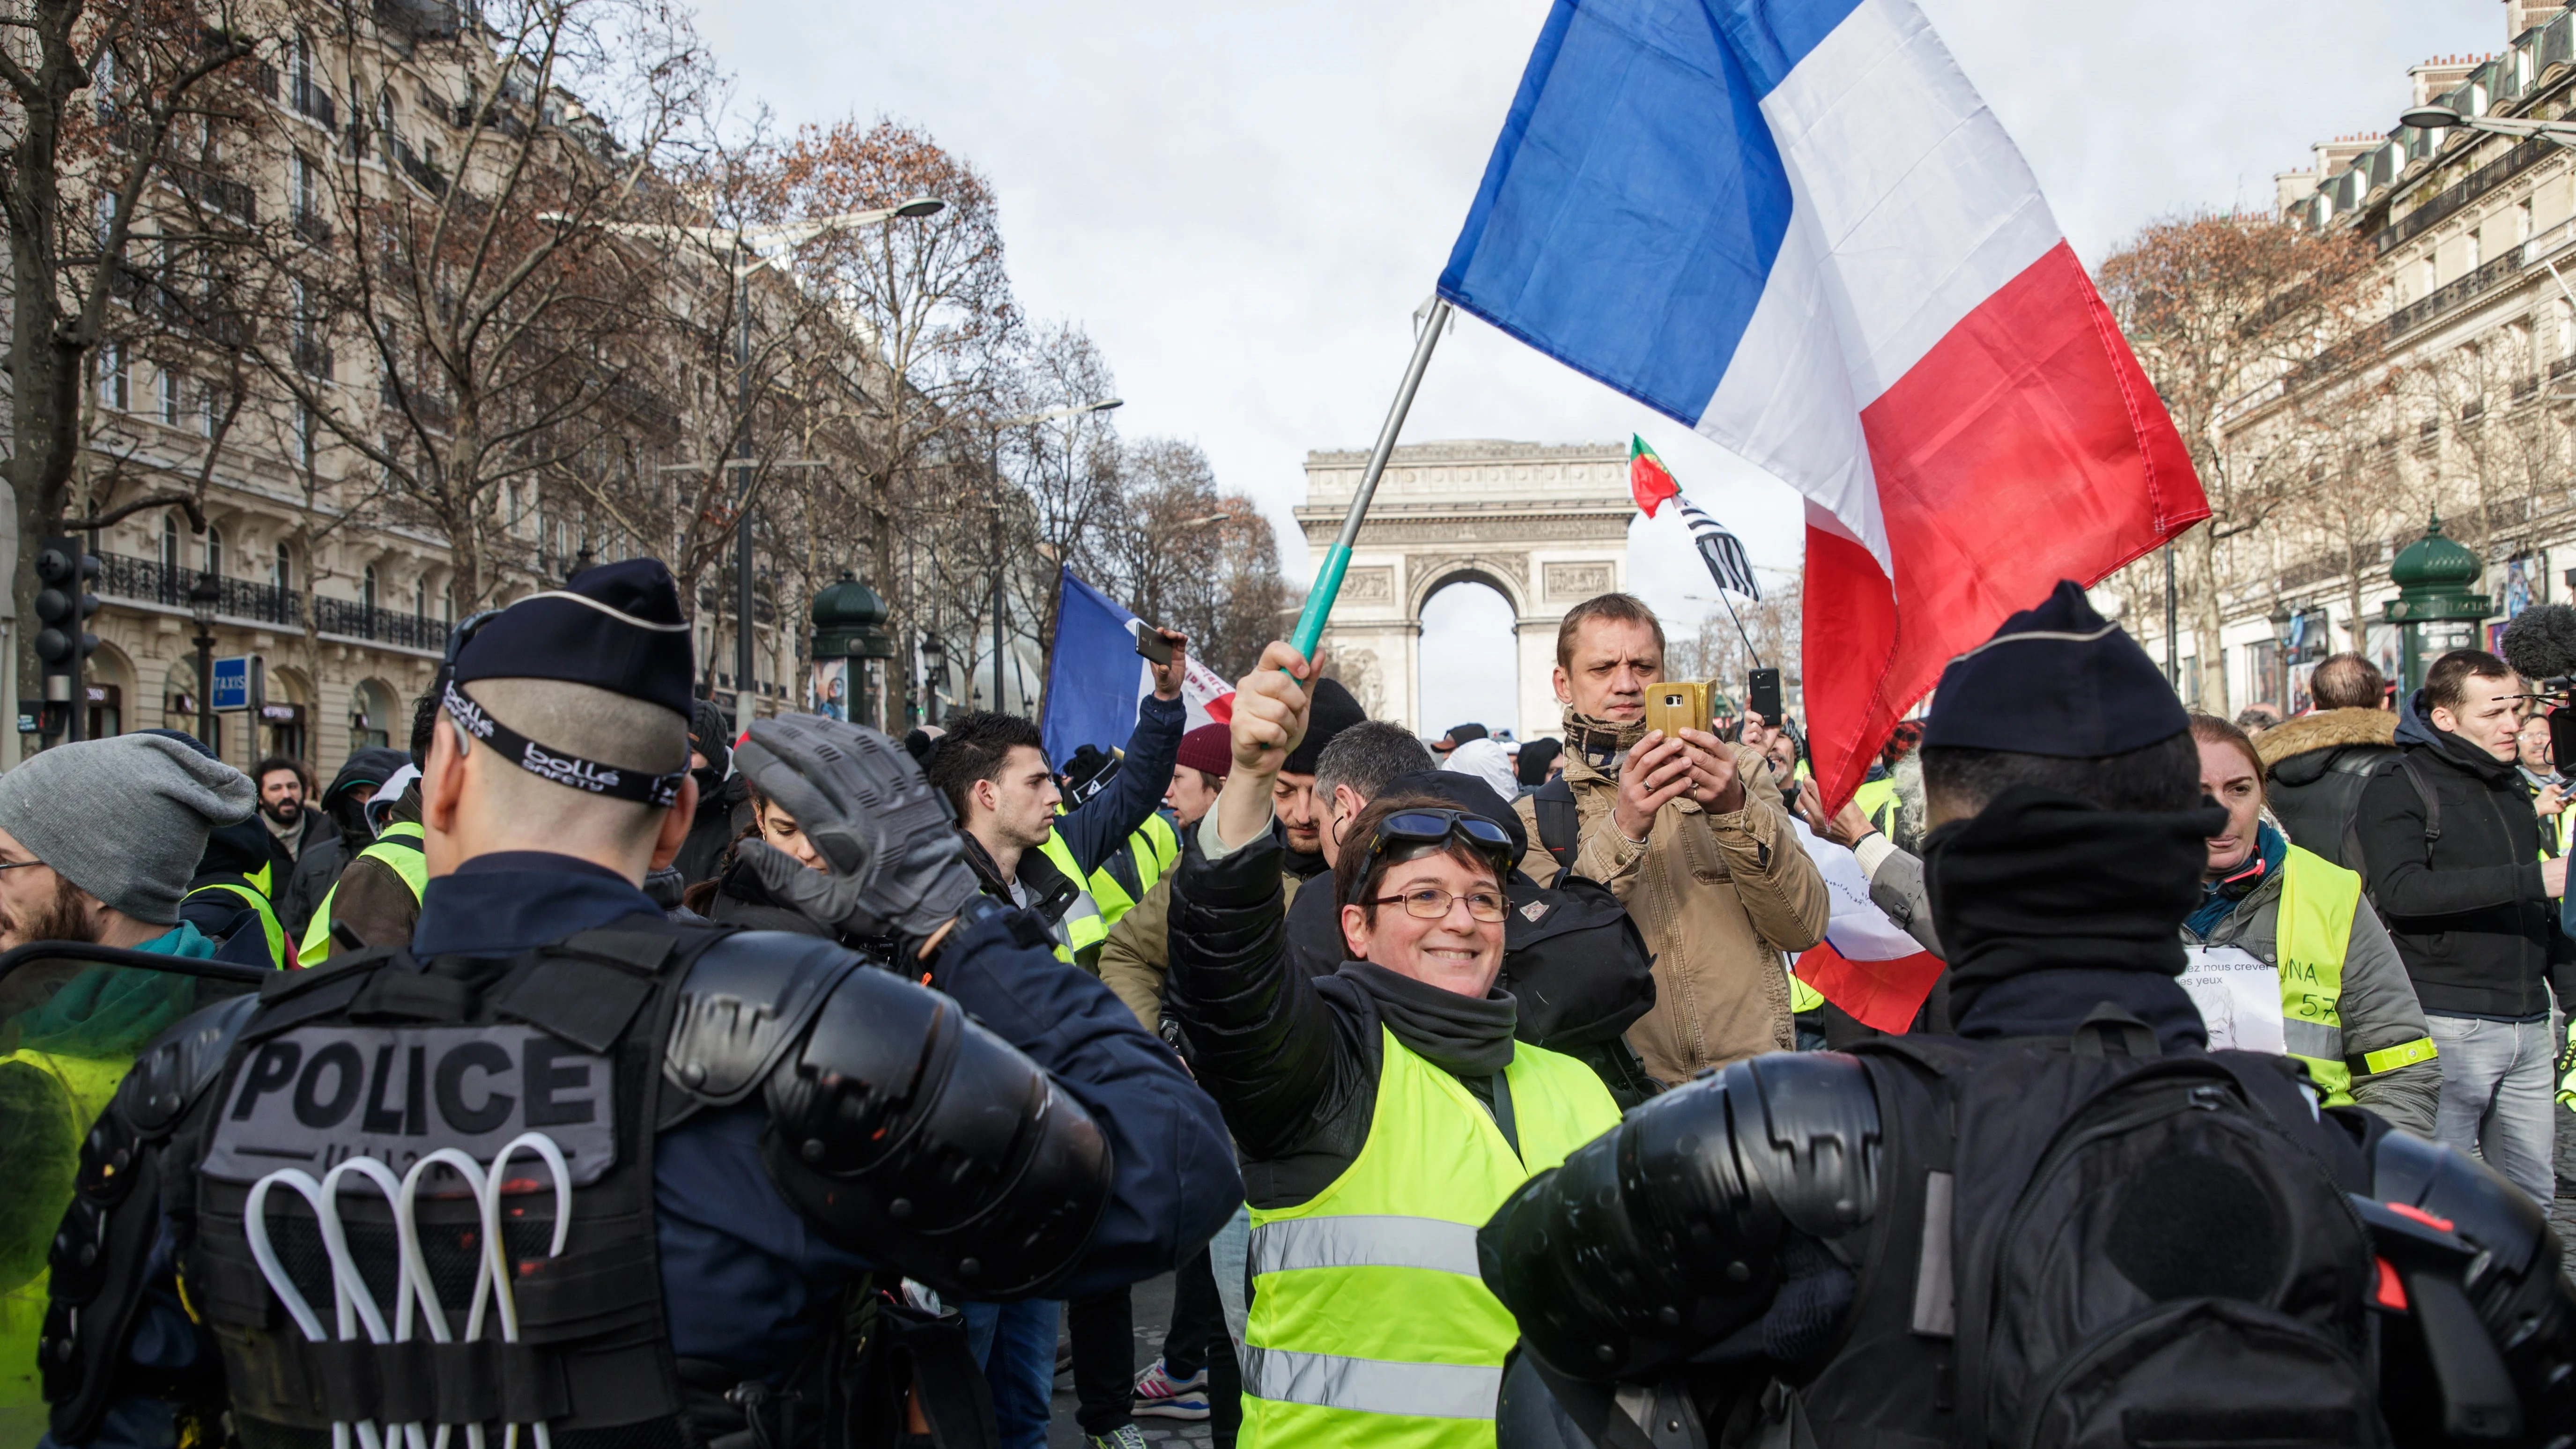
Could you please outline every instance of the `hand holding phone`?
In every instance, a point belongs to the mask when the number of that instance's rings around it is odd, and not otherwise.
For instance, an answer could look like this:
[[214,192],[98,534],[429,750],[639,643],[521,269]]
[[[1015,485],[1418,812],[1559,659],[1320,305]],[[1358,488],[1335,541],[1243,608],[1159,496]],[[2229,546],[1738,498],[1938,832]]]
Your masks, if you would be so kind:
[[1760,716],[1766,728],[1777,728],[1785,717],[1781,691],[1781,672],[1776,668],[1757,668],[1750,672],[1747,706],[1748,712]]

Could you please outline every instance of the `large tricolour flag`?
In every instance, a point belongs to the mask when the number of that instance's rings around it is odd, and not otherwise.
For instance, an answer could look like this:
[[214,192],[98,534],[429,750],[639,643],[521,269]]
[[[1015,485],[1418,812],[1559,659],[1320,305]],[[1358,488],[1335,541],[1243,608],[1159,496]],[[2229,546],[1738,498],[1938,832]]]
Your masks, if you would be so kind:
[[[1066,569],[1061,570],[1057,630],[1048,668],[1041,722],[1042,743],[1050,761],[1061,764],[1083,744],[1122,748],[1136,726],[1139,701],[1152,692],[1151,666],[1136,652],[1137,616]],[[1182,687],[1190,727],[1228,720],[1234,687],[1191,655]]]
[[2040,195],[2034,176],[1911,0],[1556,0],[1439,287],[1451,302],[1755,461],[1807,497],[1803,681],[1818,783],[1829,800],[1847,798],[1896,719],[1935,682],[1943,665],[2068,576],[2088,585],[2208,514],[2182,443]]

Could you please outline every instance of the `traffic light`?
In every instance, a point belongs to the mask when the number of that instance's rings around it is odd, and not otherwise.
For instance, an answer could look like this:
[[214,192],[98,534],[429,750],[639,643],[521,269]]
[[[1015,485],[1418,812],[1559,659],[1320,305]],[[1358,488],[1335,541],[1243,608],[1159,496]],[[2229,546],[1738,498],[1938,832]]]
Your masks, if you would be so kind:
[[75,538],[57,536],[45,539],[35,563],[39,586],[34,605],[40,627],[33,646],[42,666],[45,708],[44,733],[61,734],[68,726],[79,737],[75,700],[82,662],[98,648],[98,637],[86,630],[86,620],[98,610],[100,600],[88,590],[101,571],[98,557],[86,553]]

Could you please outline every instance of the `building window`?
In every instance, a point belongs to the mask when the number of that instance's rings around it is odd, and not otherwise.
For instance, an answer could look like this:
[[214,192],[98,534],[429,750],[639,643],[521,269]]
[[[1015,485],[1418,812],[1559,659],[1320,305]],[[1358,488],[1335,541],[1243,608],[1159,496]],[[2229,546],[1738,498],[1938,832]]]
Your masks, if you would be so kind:
[[298,404],[295,414],[295,429],[299,462],[301,466],[309,470],[315,465],[318,454],[315,417],[308,406]]
[[2428,251],[2422,262],[2420,270],[2420,289],[2419,296],[2429,296],[2438,288],[2438,269],[2436,255]]
[[363,567],[361,579],[361,600],[363,607],[372,613],[379,605],[379,578],[377,569],[372,563]]
[[99,352],[100,378],[100,401],[105,406],[124,411],[129,405],[129,380],[127,343],[117,342],[102,347]]
[[162,421],[167,425],[177,427],[183,424],[185,379],[179,374],[165,368],[159,375],[159,400]]
[[425,576],[415,579],[414,598],[414,616],[425,618],[428,616],[428,596]]
[[181,533],[179,519],[176,514],[165,514],[161,539],[160,560],[165,569],[175,571],[181,567]]
[[2479,231],[2472,229],[2465,235],[2465,261],[2464,272],[2474,272],[2482,263],[2482,237]]
[[2529,243],[2534,233],[2534,204],[2531,198],[2525,198],[2516,206],[2516,244]]
[[222,407],[222,395],[218,389],[210,385],[202,389],[200,396],[200,428],[203,435],[210,438],[214,437],[221,419]]
[[272,586],[282,594],[291,592],[293,588],[292,555],[288,544],[282,541],[276,545],[272,565]]
[[223,537],[219,528],[210,525],[205,534],[203,547],[204,571],[209,574],[219,576],[223,573]]
[[315,217],[319,210],[319,176],[315,163],[299,151],[294,157],[292,171],[293,203],[296,219],[301,220]]

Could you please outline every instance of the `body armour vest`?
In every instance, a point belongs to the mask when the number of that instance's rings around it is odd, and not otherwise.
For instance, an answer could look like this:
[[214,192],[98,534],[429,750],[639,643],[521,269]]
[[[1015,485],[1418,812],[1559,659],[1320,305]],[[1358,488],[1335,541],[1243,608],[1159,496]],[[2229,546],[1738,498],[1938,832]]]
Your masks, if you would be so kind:
[[516,1443],[525,1425],[540,1449],[678,1449],[688,1441],[666,1326],[654,1230],[653,1157],[664,1045],[686,967],[723,933],[639,924],[592,931],[503,960],[370,951],[272,983],[180,1137],[199,1166],[181,1271],[186,1299],[222,1345],[238,1435],[247,1449],[419,1449],[472,1439]]

